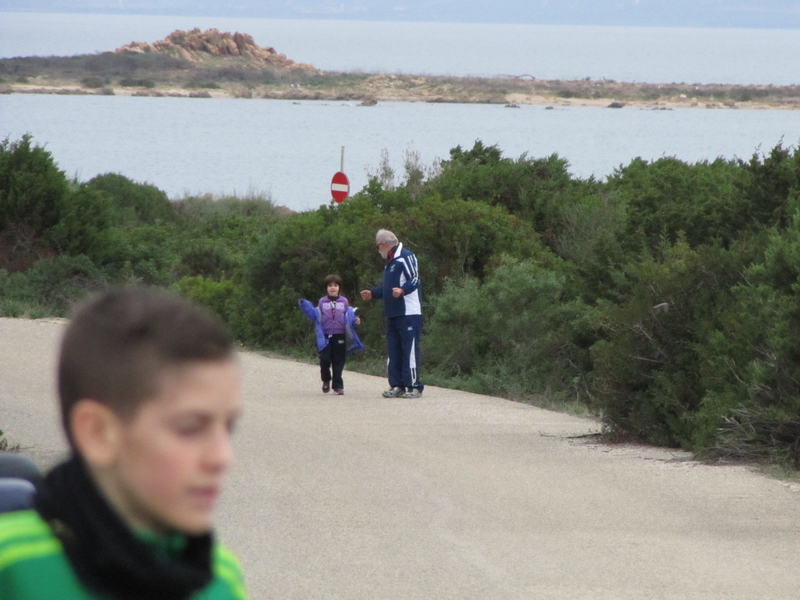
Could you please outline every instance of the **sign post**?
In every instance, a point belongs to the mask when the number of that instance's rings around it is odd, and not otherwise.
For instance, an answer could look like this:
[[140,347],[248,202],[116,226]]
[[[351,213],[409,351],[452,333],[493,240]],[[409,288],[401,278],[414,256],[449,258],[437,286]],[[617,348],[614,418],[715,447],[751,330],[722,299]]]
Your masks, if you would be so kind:
[[349,181],[345,173],[339,170],[333,177],[331,183],[331,193],[334,200],[338,203],[342,202],[349,196]]

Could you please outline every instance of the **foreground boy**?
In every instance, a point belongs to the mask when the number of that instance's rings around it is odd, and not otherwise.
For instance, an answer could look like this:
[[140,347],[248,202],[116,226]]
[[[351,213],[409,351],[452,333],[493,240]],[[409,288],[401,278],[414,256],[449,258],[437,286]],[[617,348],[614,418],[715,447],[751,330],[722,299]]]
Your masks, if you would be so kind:
[[51,471],[38,489],[34,509],[0,516],[0,599],[5,600],[135,600],[221,600],[246,598],[237,560],[213,539],[210,517],[232,458],[231,433],[240,408],[238,371],[231,338],[216,318],[165,291],[128,289],[109,292],[89,302],[75,316],[62,342],[58,379],[62,421],[72,452],[71,458]]

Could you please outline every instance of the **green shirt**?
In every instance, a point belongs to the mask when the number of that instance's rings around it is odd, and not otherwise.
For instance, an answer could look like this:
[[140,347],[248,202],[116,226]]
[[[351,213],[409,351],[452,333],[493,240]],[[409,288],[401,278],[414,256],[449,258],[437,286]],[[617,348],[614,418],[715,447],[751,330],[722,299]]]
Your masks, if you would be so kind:
[[[0,600],[109,600],[87,590],[76,577],[59,541],[53,534],[50,528],[34,510],[28,510],[0,515]],[[214,578],[208,586],[193,596],[192,600],[247,600],[241,569],[235,556],[220,544],[216,544],[213,551],[212,566]],[[142,537],[160,553],[169,553],[171,549],[181,545],[180,539],[176,538],[165,540],[149,536]]]

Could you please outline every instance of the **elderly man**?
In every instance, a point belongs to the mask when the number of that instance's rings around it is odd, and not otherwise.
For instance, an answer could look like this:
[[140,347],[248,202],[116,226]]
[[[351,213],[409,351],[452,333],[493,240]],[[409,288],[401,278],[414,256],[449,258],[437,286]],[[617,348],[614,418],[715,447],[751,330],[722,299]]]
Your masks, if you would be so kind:
[[420,337],[422,322],[421,287],[416,257],[400,243],[393,232],[381,229],[376,233],[376,243],[378,251],[386,261],[383,274],[383,284],[372,289],[360,291],[363,300],[383,299],[386,319],[386,334],[389,359],[388,370],[390,389],[382,393],[385,398],[420,398],[424,387],[420,378]]

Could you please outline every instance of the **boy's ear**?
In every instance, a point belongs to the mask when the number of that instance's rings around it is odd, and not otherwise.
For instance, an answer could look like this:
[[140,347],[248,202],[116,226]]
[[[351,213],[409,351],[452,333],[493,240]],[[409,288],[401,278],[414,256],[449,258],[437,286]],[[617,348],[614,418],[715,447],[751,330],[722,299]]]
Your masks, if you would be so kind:
[[108,406],[92,399],[82,399],[73,405],[70,417],[72,436],[79,453],[89,464],[100,467],[109,466],[116,460],[117,444],[120,434],[120,419]]

